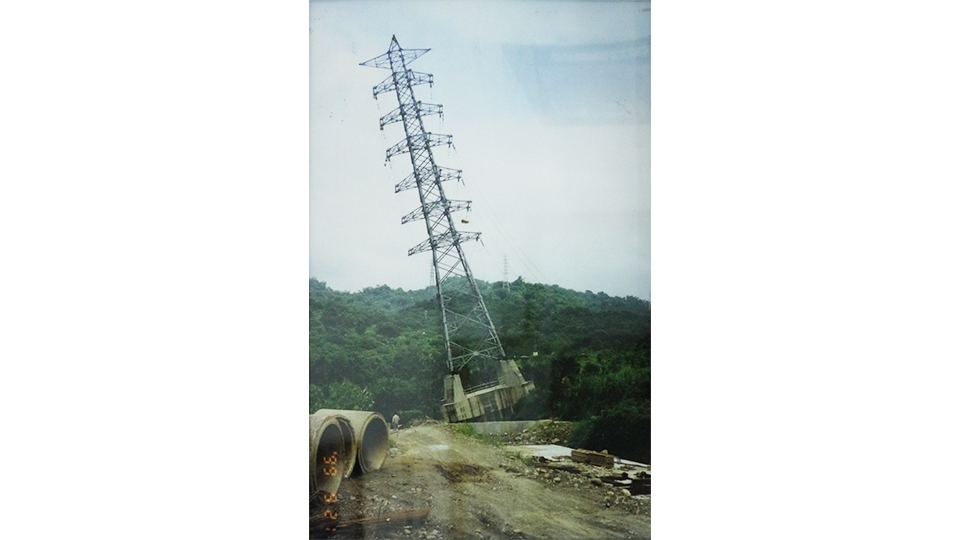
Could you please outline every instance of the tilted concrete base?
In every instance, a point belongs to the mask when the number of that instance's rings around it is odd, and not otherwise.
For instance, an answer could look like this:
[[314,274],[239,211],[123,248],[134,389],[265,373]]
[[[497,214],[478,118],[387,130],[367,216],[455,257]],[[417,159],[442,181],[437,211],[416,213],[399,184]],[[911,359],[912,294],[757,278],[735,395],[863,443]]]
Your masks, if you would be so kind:
[[497,363],[498,384],[466,394],[463,389],[459,374],[448,375],[445,379],[445,399],[441,408],[444,419],[449,422],[460,422],[475,418],[490,420],[502,418],[501,411],[511,407],[535,389],[534,383],[524,379],[513,360],[507,360]]

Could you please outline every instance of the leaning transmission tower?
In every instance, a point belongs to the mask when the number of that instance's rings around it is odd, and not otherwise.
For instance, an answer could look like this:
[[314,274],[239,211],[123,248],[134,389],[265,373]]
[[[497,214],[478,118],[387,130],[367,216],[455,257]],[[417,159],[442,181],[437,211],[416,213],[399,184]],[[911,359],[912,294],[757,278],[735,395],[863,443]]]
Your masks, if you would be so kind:
[[[391,70],[391,75],[373,88],[374,99],[381,93],[394,91],[400,105],[380,119],[380,129],[397,122],[403,125],[405,138],[386,150],[386,159],[409,153],[413,172],[394,187],[396,192],[417,188],[420,205],[401,219],[402,224],[418,220],[425,221],[428,238],[408,251],[408,256],[427,251],[432,252],[435,281],[449,372],[445,380],[445,393],[442,411],[446,420],[454,422],[480,417],[490,419],[502,416],[501,410],[510,407],[535,387],[533,383],[524,380],[514,361],[507,359],[462,248],[464,242],[480,239],[480,232],[461,232],[457,230],[453,212],[470,208],[471,201],[448,200],[441,183],[454,179],[461,181],[461,171],[437,166],[432,148],[443,145],[452,146],[452,136],[432,133],[425,130],[423,116],[444,114],[440,105],[422,103],[415,98],[413,86],[433,83],[433,75],[408,70],[409,63],[426,53],[430,49],[402,49],[394,35],[387,52],[359,65]],[[495,361],[497,380],[471,388],[463,388],[460,376],[468,362]]]

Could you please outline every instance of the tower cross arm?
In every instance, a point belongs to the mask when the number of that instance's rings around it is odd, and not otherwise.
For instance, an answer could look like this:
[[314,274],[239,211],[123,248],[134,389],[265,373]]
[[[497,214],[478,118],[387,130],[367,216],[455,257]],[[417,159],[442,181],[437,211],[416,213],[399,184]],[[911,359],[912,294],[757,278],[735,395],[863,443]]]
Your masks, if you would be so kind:
[[429,49],[402,49],[394,36],[391,41],[391,44],[387,52],[367,61],[360,63],[360,66],[392,69],[392,61],[402,59],[405,63],[409,63],[431,50]]
[[[462,170],[459,170],[445,167],[437,166],[437,180],[443,182],[441,181],[453,180],[462,181]],[[417,187],[416,173],[411,173],[402,181],[395,185],[395,193]]]
[[[434,210],[444,207],[444,200],[437,200],[430,203],[427,203],[417,208],[403,217],[400,224],[405,224],[411,221],[422,219],[427,215],[432,214]],[[451,200],[445,200],[448,204],[446,209],[447,213],[465,209],[469,210],[471,205],[472,201]]]
[[445,144],[452,147],[452,135],[448,135],[429,133],[421,133],[416,135],[410,136],[389,148],[386,152],[386,159],[388,160],[392,157],[415,150],[421,150],[429,146],[433,147]]
[[439,114],[442,118],[442,105],[436,104],[429,104],[418,102],[413,106],[407,105],[402,105],[380,118],[380,129],[383,130],[384,126],[401,121],[404,115],[412,115],[419,111],[421,116]]
[[407,251],[409,256],[433,249],[441,249],[453,246],[471,240],[478,240],[481,234],[480,232],[470,232],[462,233],[449,230],[444,233],[434,238],[429,238]]
[[[408,69],[406,72],[408,83],[412,86],[423,84],[429,84],[432,88],[433,82],[433,75],[425,73],[417,72]],[[396,88],[396,82],[392,74],[383,81],[373,88],[373,94],[375,99],[381,93],[394,91]]]
[[391,69],[391,64],[390,59],[391,51],[386,52],[374,58],[359,64],[360,66],[380,68]]

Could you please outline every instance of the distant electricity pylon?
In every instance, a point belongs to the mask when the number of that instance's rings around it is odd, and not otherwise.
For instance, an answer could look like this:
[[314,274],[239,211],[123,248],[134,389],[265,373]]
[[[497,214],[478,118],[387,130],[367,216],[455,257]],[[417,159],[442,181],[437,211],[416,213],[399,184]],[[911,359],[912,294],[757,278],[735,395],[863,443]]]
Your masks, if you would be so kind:
[[484,358],[503,360],[506,356],[462,248],[462,242],[479,239],[480,232],[458,232],[452,213],[458,210],[470,209],[471,201],[447,200],[441,183],[453,179],[461,181],[461,170],[436,166],[433,150],[438,145],[452,146],[452,136],[426,132],[422,117],[435,114],[442,116],[442,105],[422,103],[414,97],[413,86],[426,83],[432,85],[434,76],[409,70],[407,65],[431,49],[402,49],[394,36],[387,52],[359,65],[389,69],[393,73],[372,89],[374,98],[385,92],[395,91],[400,106],[380,119],[380,128],[399,121],[404,126],[405,138],[386,150],[386,160],[406,152],[410,157],[414,172],[394,187],[396,192],[417,188],[421,205],[401,219],[402,224],[421,219],[425,221],[428,238],[407,251],[411,255],[430,250],[433,256],[433,271],[442,321],[448,367],[453,374],[473,359]]
[[509,269],[507,256],[508,255],[504,254],[503,273],[503,286],[509,293],[510,289],[510,284],[508,280],[508,273]]

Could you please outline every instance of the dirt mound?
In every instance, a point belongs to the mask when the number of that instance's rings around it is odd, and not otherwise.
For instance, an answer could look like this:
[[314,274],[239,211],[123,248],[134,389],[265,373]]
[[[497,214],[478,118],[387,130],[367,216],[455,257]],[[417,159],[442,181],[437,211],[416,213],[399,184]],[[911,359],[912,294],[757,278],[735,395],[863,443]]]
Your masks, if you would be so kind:
[[420,540],[515,538],[648,538],[650,534],[650,513],[649,496],[633,497],[618,488],[602,482],[588,465],[567,470],[521,457],[510,452],[510,447],[484,443],[456,432],[450,425],[428,424],[391,433],[390,452],[381,469],[343,482],[335,502],[318,503],[311,506],[311,538],[408,538]]
[[445,465],[439,463],[435,465],[436,470],[446,479],[450,482],[473,481],[479,481],[483,480],[483,475],[488,469],[485,467],[475,465],[456,463]]

